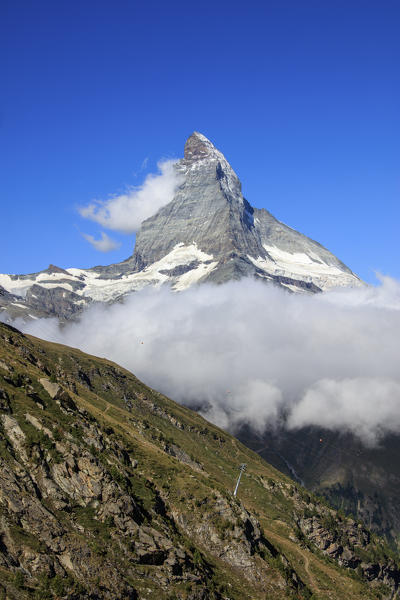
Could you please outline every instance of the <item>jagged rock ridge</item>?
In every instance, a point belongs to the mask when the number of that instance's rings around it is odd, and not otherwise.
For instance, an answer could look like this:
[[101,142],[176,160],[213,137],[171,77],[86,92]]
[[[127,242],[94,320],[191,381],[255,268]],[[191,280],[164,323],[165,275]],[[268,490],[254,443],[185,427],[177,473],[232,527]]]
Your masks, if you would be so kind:
[[184,158],[175,165],[181,182],[172,201],[143,223],[137,237],[133,255],[122,263],[85,270],[73,268],[64,270],[52,265],[44,271],[30,275],[0,275],[0,306],[13,317],[55,315],[64,319],[73,317],[92,301],[114,302],[126,294],[149,285],[169,284],[178,291],[200,282],[220,283],[244,277],[255,277],[296,292],[316,292],[338,286],[359,286],[362,282],[355,274],[324,247],[275,219],[267,210],[253,208],[243,196],[239,179],[226,159],[205,136],[195,131],[185,143]]

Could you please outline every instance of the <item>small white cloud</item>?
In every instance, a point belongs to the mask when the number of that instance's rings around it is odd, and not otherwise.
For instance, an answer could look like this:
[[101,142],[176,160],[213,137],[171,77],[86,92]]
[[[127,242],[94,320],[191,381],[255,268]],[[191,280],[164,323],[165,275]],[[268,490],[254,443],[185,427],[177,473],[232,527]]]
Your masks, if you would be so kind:
[[85,239],[97,250],[106,253],[118,248],[120,244],[111,238],[105,233],[101,231],[101,239],[97,240],[90,234],[82,234]]
[[176,161],[168,160],[158,163],[159,173],[155,174],[148,174],[142,186],[130,188],[125,194],[115,196],[105,201],[95,201],[86,206],[79,209],[80,215],[98,223],[104,227],[127,234],[137,231],[143,221],[154,214],[163,206],[169,203],[173,198],[177,188],[183,180],[174,167]]

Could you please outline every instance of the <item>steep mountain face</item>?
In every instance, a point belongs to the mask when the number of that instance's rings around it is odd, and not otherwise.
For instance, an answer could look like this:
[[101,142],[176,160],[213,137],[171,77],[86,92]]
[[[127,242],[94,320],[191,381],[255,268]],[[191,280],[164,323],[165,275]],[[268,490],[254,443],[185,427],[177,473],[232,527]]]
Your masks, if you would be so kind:
[[11,318],[19,317],[57,316],[64,320],[75,317],[90,301],[115,302],[128,293],[150,285],[168,284],[178,291],[204,281],[219,283],[243,277],[255,277],[296,292],[317,292],[339,286],[358,286],[362,284],[358,277],[331,253],[319,244],[278,221],[267,210],[253,208],[242,195],[240,181],[223,155],[201,134],[193,133],[186,142],[183,159],[175,165],[181,182],[172,201],[143,223],[137,237],[133,256],[121,263],[85,270],[73,268],[64,270],[52,265],[44,271],[30,275],[0,275],[0,309],[5,310]]
[[[346,266],[320,245],[276,220],[267,210],[253,208],[241,194],[241,182],[225,158],[208,139],[196,132],[186,141],[184,157],[177,165],[177,169],[182,173],[184,180],[173,201],[143,223],[137,238],[133,261],[136,269],[149,269],[167,257],[173,261],[175,256],[184,250],[189,254],[185,268],[186,273],[174,283],[176,289],[181,289],[196,281],[213,281],[218,283],[247,276],[259,277],[297,291],[306,290],[314,292],[337,286],[359,285],[360,281]],[[174,277],[175,273],[171,270],[167,274]]]
[[[12,600],[95,600],[128,599],[193,600],[308,599],[386,599],[399,597],[400,570],[398,557],[360,523],[341,515],[281,474],[238,441],[195,414],[142,384],[130,373],[106,360],[89,356],[77,350],[25,336],[13,328],[0,323],[0,597]],[[240,463],[248,464],[235,499],[232,494]]]

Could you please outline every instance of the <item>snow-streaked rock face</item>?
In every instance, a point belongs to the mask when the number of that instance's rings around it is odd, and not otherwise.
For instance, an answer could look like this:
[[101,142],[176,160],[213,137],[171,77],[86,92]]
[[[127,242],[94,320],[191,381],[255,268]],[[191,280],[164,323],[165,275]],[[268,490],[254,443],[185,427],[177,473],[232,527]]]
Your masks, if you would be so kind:
[[185,143],[184,158],[175,165],[183,180],[172,201],[143,223],[137,237],[133,256],[121,263],[85,270],[73,268],[64,270],[52,265],[45,271],[30,275],[0,275],[0,308],[11,316],[32,317],[54,315],[67,319],[76,314],[91,301],[114,302],[127,294],[149,285],[169,284],[177,291],[207,280],[218,283],[247,276],[260,278],[293,291],[316,292],[339,286],[358,286],[363,284],[353,272],[321,245],[278,221],[266,209],[254,209],[242,195],[240,181],[227,160],[204,135],[194,132]]

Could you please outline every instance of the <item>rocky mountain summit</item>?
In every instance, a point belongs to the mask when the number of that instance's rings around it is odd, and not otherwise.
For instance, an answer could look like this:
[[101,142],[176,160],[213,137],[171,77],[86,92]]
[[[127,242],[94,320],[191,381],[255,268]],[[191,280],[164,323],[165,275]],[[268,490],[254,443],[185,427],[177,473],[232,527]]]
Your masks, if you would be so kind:
[[203,282],[219,283],[244,277],[254,277],[292,291],[313,293],[339,286],[360,286],[362,282],[351,270],[321,245],[282,223],[264,209],[253,208],[243,196],[239,179],[222,153],[202,134],[195,132],[186,141],[183,158],[175,166],[180,183],[172,200],[154,215],[143,222],[137,236],[133,255],[121,263],[87,269],[70,268],[65,270],[51,265],[44,271],[28,275],[0,275],[0,310],[6,311],[11,318],[24,317],[56,316],[64,320],[73,318],[90,302],[114,302],[131,292],[149,285],[167,284],[178,291]]
[[[363,600],[398,598],[400,578],[399,557],[363,525],[331,509],[327,504],[274,469],[241,443],[194,413],[142,384],[130,373],[105,359],[92,357],[74,349],[26,336],[11,327],[0,323],[0,598],[11,600],[88,600],[143,599],[178,600],[331,599]],[[236,498],[232,494],[240,463],[248,464]]]

